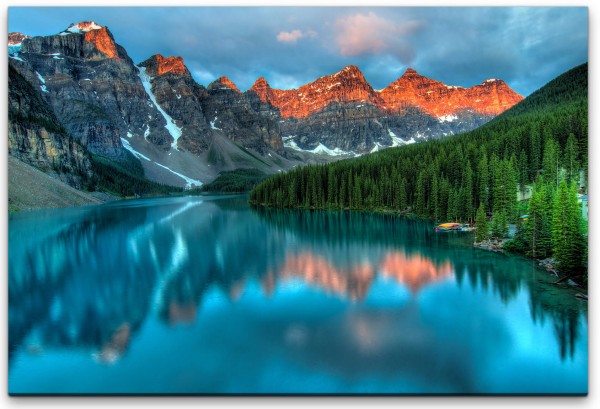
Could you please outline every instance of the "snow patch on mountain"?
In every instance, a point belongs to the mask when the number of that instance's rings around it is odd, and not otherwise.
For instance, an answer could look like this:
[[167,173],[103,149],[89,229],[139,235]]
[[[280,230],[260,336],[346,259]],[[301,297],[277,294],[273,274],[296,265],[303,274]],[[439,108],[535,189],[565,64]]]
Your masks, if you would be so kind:
[[373,148],[371,149],[370,153],[374,153],[379,151],[381,149],[381,145],[379,143],[375,142],[375,144]]
[[94,30],[102,29],[103,27],[99,25],[94,22],[82,22],[75,24],[71,24],[63,33],[81,34],[87,32]]
[[41,91],[47,93],[49,92],[46,87],[45,82],[46,84],[46,80],[43,77],[39,72],[35,71],[36,74],[38,78],[42,84],[40,87]]
[[159,112],[163,117],[165,119],[166,123],[165,127],[174,140],[171,145],[171,149],[177,149],[177,143],[179,138],[182,134],[182,128],[177,126],[174,120],[161,108],[152,92],[151,87],[151,81],[150,77],[146,73],[146,67],[137,67],[139,71],[139,76],[142,82],[144,88],[150,99]]
[[18,53],[21,51],[22,45],[22,41],[21,43],[13,44],[8,44],[8,51],[9,55],[13,55]]
[[136,157],[140,159],[143,159],[148,161],[153,162],[152,160],[134,149],[126,139],[122,138],[120,138],[123,147],[131,153]]
[[222,129],[215,126],[215,124],[218,118],[217,117],[216,115],[212,122],[211,120],[210,123],[211,129],[216,130],[222,130]]
[[291,139],[294,137],[287,137],[283,138],[284,142],[284,146],[298,151],[307,152],[315,154],[326,154],[330,156],[335,156],[350,155],[357,156],[356,152],[350,151],[345,151],[339,148],[331,149],[321,143],[320,142],[318,146],[311,150],[306,150],[299,147],[296,142]]
[[456,115],[448,114],[450,115],[446,115],[440,116],[438,118],[439,122],[452,122],[457,119],[458,119],[457,115]]
[[164,165],[154,162],[157,165],[180,177],[186,181],[186,188],[190,188],[194,186],[202,186],[202,182],[195,180],[175,171]]
[[202,186],[202,182],[191,178],[175,171],[166,166],[152,160],[146,156],[139,152],[135,150],[127,140],[121,137],[120,139],[123,147],[135,156],[135,157],[149,161],[160,167],[165,169],[174,174],[178,176],[186,181],[186,188],[190,188],[194,186]]

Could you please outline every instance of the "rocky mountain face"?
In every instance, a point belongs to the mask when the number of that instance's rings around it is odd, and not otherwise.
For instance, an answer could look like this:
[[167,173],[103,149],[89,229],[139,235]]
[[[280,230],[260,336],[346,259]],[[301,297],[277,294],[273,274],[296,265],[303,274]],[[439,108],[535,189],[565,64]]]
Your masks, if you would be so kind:
[[8,154],[49,173],[55,174],[58,178],[72,186],[79,188],[86,186],[93,176],[89,153],[66,132],[48,105],[30,83],[13,68],[9,66],[8,103],[9,126],[8,133]]
[[[122,47],[117,44],[107,28],[92,22],[81,22],[56,35],[29,38],[19,33],[9,35],[11,44],[9,64],[37,89],[68,133],[92,152],[118,162],[130,160],[129,151],[140,160],[149,177],[160,182],[181,185],[210,180],[221,170],[236,169],[236,160],[228,153],[222,162],[225,169],[210,168],[205,156],[211,148],[221,150],[225,142],[218,142],[223,138],[230,139],[242,149],[252,149],[266,155],[269,148],[284,152],[276,124],[271,121],[269,110],[265,116],[253,110],[246,98],[223,98],[223,93],[210,91],[195,82],[180,57],[165,57],[157,55],[136,66]],[[215,113],[228,118],[226,125],[221,127],[214,125]],[[244,151],[235,154],[250,163],[250,154]],[[270,168],[275,164],[266,162],[263,167]],[[237,102],[231,106],[226,103],[231,100]],[[210,109],[210,115],[205,114],[205,109]]]
[[280,131],[277,120],[279,116],[265,107],[261,107],[262,103],[253,99],[247,95],[240,92],[234,83],[226,77],[221,77],[209,85],[207,89],[210,97],[205,100],[204,109],[208,116],[211,127],[222,132],[227,138],[266,156],[268,148],[283,155],[283,145]]
[[157,54],[136,65],[106,27],[90,22],[80,22],[55,35],[30,38],[22,33],[9,33],[9,66],[29,83],[66,132],[92,152],[118,162],[132,160],[127,150],[139,160],[149,178],[164,183],[193,186],[212,180],[220,171],[251,166],[272,173],[309,161],[328,161],[340,156],[353,156],[431,138],[438,138],[475,128],[523,99],[500,80],[488,80],[471,88],[453,87],[425,77],[411,69],[383,90],[374,90],[356,66],[349,66],[337,73],[321,77],[297,89],[283,90],[272,88],[265,78],[259,78],[249,90],[242,92],[228,77],[221,77],[205,87],[196,82],[181,57],[167,57]]
[[368,102],[373,105],[381,102],[379,97],[356,66],[348,66],[341,71],[330,76],[324,76],[311,83],[304,85],[297,89],[287,90],[272,89],[264,79],[260,78],[250,89],[258,94],[263,102],[267,102],[279,109],[282,118],[302,118],[307,117],[322,110],[332,103]]
[[115,43],[111,33],[104,27],[82,23],[78,25],[73,25],[63,32],[52,36],[43,36],[23,39],[19,53],[11,56],[9,63],[41,92],[42,97],[51,107],[57,118],[70,134],[88,148],[91,152],[117,160],[123,160],[126,156],[119,138],[130,132],[143,133],[145,126],[149,121],[155,128],[159,128],[158,118],[152,123],[148,117],[153,113],[147,103],[147,96],[141,85],[134,65],[123,48]]
[[259,78],[248,92],[257,95],[260,100],[278,110],[283,119],[280,126],[285,146],[293,149],[333,155],[353,155],[376,151],[382,147],[398,146],[424,139],[437,138],[470,130],[480,125],[524,99],[500,80],[487,80],[482,84],[467,88],[446,85],[422,76],[410,68],[398,79],[382,90],[374,90],[356,66],[349,66],[335,74],[322,77],[313,82],[292,90],[273,89],[263,77]]
[[409,107],[419,107],[428,114],[441,118],[459,115],[464,111],[468,111],[485,116],[496,116],[521,101],[523,97],[510,89],[504,81],[495,79],[486,80],[482,84],[467,88],[446,85],[441,82],[430,79],[419,74],[413,69],[408,68],[402,76],[380,92],[382,107],[386,110],[399,110]]
[[[206,89],[193,80],[181,57],[170,57],[166,58],[158,54],[140,63],[139,67],[143,69],[143,76],[156,102],[174,122],[175,126],[171,128],[170,133],[157,134],[151,131],[144,137],[153,144],[167,148],[175,147],[197,153],[207,150],[210,142],[211,130],[206,120],[202,106],[202,102],[207,96]],[[177,143],[174,138],[178,138]]]

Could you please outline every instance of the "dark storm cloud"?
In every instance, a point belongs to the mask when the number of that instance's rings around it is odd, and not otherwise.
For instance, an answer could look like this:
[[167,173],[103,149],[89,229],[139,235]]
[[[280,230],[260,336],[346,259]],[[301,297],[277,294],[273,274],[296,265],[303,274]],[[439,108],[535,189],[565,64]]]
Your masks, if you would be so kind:
[[222,8],[9,8],[9,31],[20,31],[30,35],[49,35],[63,30],[72,22],[91,20],[109,27],[118,43],[124,46],[136,64],[157,53],[182,56],[196,80],[204,85],[225,74],[244,91],[260,76],[264,76],[273,86],[283,88],[297,87],[320,76],[333,73],[350,64],[357,65],[376,90],[385,87],[411,66],[423,74],[451,85],[471,86],[489,78],[502,78],[519,93],[527,95],[564,71],[588,60],[588,25],[586,8],[324,8],[301,7],[279,8],[257,7],[252,8],[226,7]]

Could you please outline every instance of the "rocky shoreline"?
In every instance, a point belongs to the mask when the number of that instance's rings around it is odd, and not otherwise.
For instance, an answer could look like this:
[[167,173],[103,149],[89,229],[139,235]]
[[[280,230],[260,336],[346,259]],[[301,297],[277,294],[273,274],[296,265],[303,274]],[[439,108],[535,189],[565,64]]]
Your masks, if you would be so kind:
[[[569,275],[561,276],[558,269],[554,258],[545,258],[547,259],[535,260],[539,266],[543,268],[557,279],[553,284],[557,285],[562,284],[572,287],[578,287],[583,289],[581,290],[587,290],[587,286],[582,282],[575,281],[581,277],[581,275]],[[504,252],[504,245],[511,239],[490,239],[483,242],[473,244],[473,247],[496,252]],[[588,301],[588,295],[584,293],[578,293],[574,296]]]

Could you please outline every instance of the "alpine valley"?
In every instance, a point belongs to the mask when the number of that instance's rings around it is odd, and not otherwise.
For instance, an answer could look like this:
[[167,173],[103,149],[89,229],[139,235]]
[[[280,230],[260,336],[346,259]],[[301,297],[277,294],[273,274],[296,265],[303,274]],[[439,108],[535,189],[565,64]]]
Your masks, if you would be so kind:
[[430,139],[437,139],[479,127],[523,99],[502,80],[490,79],[469,88],[450,86],[422,75],[410,68],[399,78],[383,89],[375,91],[356,66],[351,65],[332,75],[326,75],[296,89],[285,90],[272,88],[264,77],[259,78],[250,89],[243,92],[228,78],[222,76],[206,87],[196,82],[181,57],[167,57],[157,54],[136,64],[116,41],[108,28],[92,22],[80,22],[55,35],[32,37],[19,33],[9,33],[9,155],[46,172],[79,189],[94,190],[107,175],[117,173],[128,176],[127,191],[107,183],[104,190],[134,193],[160,190],[162,185],[192,188],[211,182],[222,172],[245,168],[268,174],[280,172],[305,163],[321,163]]

